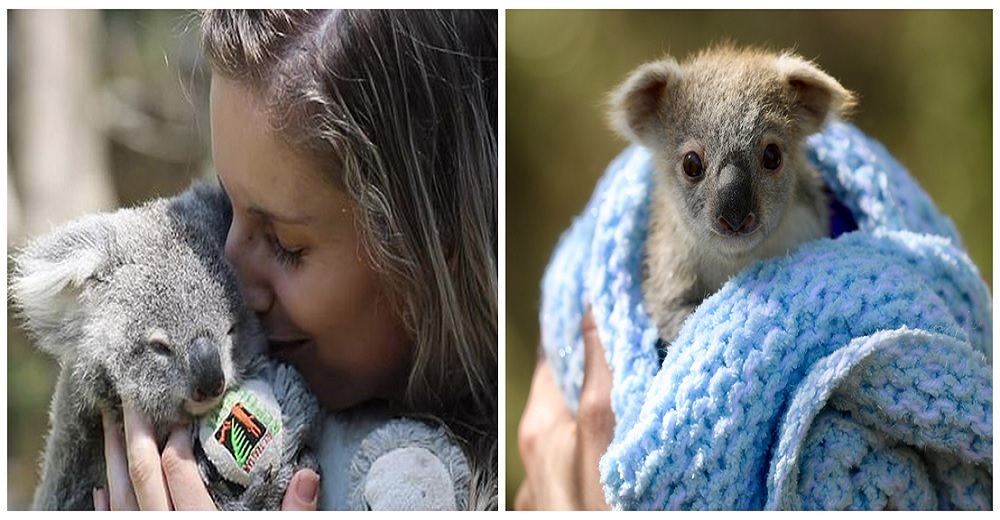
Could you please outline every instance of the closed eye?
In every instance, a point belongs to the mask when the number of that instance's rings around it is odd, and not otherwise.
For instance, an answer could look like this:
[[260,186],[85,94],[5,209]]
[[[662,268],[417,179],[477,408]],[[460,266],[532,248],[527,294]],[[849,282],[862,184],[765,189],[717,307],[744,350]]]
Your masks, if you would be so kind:
[[283,265],[294,268],[300,264],[305,248],[292,249],[286,248],[272,233],[267,235],[267,239],[276,260]]
[[145,344],[147,348],[160,355],[169,356],[173,354],[173,352],[170,346],[170,335],[161,329],[152,329],[147,333]]
[[157,339],[153,339],[148,342],[148,347],[152,350],[158,354],[166,356],[172,355],[172,351],[167,343],[161,340]]

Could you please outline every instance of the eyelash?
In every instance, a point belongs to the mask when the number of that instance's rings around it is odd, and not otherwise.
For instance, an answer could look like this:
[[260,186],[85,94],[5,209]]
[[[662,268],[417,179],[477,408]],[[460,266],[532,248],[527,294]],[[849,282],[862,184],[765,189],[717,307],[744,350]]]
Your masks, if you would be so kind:
[[282,264],[291,267],[296,267],[300,264],[303,254],[304,249],[290,250],[281,245],[281,244],[273,234],[268,234],[267,238],[268,242],[277,261]]

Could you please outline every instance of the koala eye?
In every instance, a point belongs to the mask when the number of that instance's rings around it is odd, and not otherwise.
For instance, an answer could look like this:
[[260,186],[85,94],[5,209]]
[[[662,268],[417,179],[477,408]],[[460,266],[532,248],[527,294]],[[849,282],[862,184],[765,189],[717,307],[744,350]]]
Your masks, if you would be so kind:
[[236,331],[237,325],[238,324],[234,322],[227,331],[226,335],[229,336],[233,335]]
[[152,350],[158,354],[167,356],[173,354],[168,344],[163,340],[154,338],[148,341],[148,347]]
[[696,181],[702,178],[704,171],[701,158],[699,156],[696,152],[691,151],[684,156],[682,164],[683,171],[690,181],[691,180]]
[[146,335],[145,344],[147,348],[161,355],[172,355],[172,351],[170,347],[170,342],[169,335],[164,330],[158,329],[153,329]]
[[762,166],[768,170],[776,170],[781,164],[781,153],[779,148],[776,144],[772,143],[765,147],[762,158]]

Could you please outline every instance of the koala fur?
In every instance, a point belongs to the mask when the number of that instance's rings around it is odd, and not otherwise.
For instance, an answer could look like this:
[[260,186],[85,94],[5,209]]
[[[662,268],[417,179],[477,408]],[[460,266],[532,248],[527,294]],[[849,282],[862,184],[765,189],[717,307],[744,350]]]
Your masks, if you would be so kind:
[[219,407],[223,394],[249,379],[261,379],[269,385],[280,408],[282,440],[279,465],[257,469],[255,480],[245,487],[224,481],[206,456],[192,424],[193,445],[201,472],[217,506],[223,509],[277,509],[293,472],[303,467],[317,468],[314,454],[321,421],[320,407],[297,372],[266,357],[266,339],[255,316],[241,301],[233,273],[225,263],[222,251],[231,217],[229,202],[216,184],[202,183],[171,199],[157,199],[142,206],[87,216],[52,231],[15,255],[10,294],[37,346],[57,359],[60,367],[50,411],[50,430],[42,459],[41,481],[34,498],[34,509],[93,509],[92,489],[106,486],[101,411],[110,409],[120,421],[121,401],[133,402],[153,423],[161,445],[173,425],[197,422],[198,418]]
[[805,137],[819,130],[830,117],[842,116],[854,103],[854,95],[810,62],[793,54],[722,46],[706,50],[683,64],[667,58],[640,66],[610,95],[610,121],[619,134],[652,151],[655,177],[650,209],[650,228],[646,246],[643,290],[648,312],[659,329],[662,341],[673,342],[687,316],[706,298],[751,262],[785,254],[801,243],[829,235],[828,202],[820,176],[806,159]]

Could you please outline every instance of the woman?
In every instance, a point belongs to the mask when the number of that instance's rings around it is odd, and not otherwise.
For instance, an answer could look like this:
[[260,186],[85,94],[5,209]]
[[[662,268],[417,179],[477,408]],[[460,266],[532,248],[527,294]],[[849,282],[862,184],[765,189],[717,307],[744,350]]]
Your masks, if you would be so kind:
[[[202,21],[202,44],[212,71],[212,149],[220,182],[232,202],[234,214],[225,254],[239,277],[243,297],[263,322],[273,355],[296,366],[327,411],[367,417],[372,424],[394,415],[416,416],[445,424],[462,447],[474,475],[469,507],[491,509],[497,507],[497,12],[387,11],[205,11]],[[160,454],[148,423],[125,403],[124,432],[105,420],[109,490],[94,492],[97,508],[207,509],[214,507],[197,474],[186,432],[179,428]],[[319,492],[332,496],[342,477],[325,471],[322,483],[312,471],[302,470],[291,481],[283,506],[287,509],[316,509]]]

